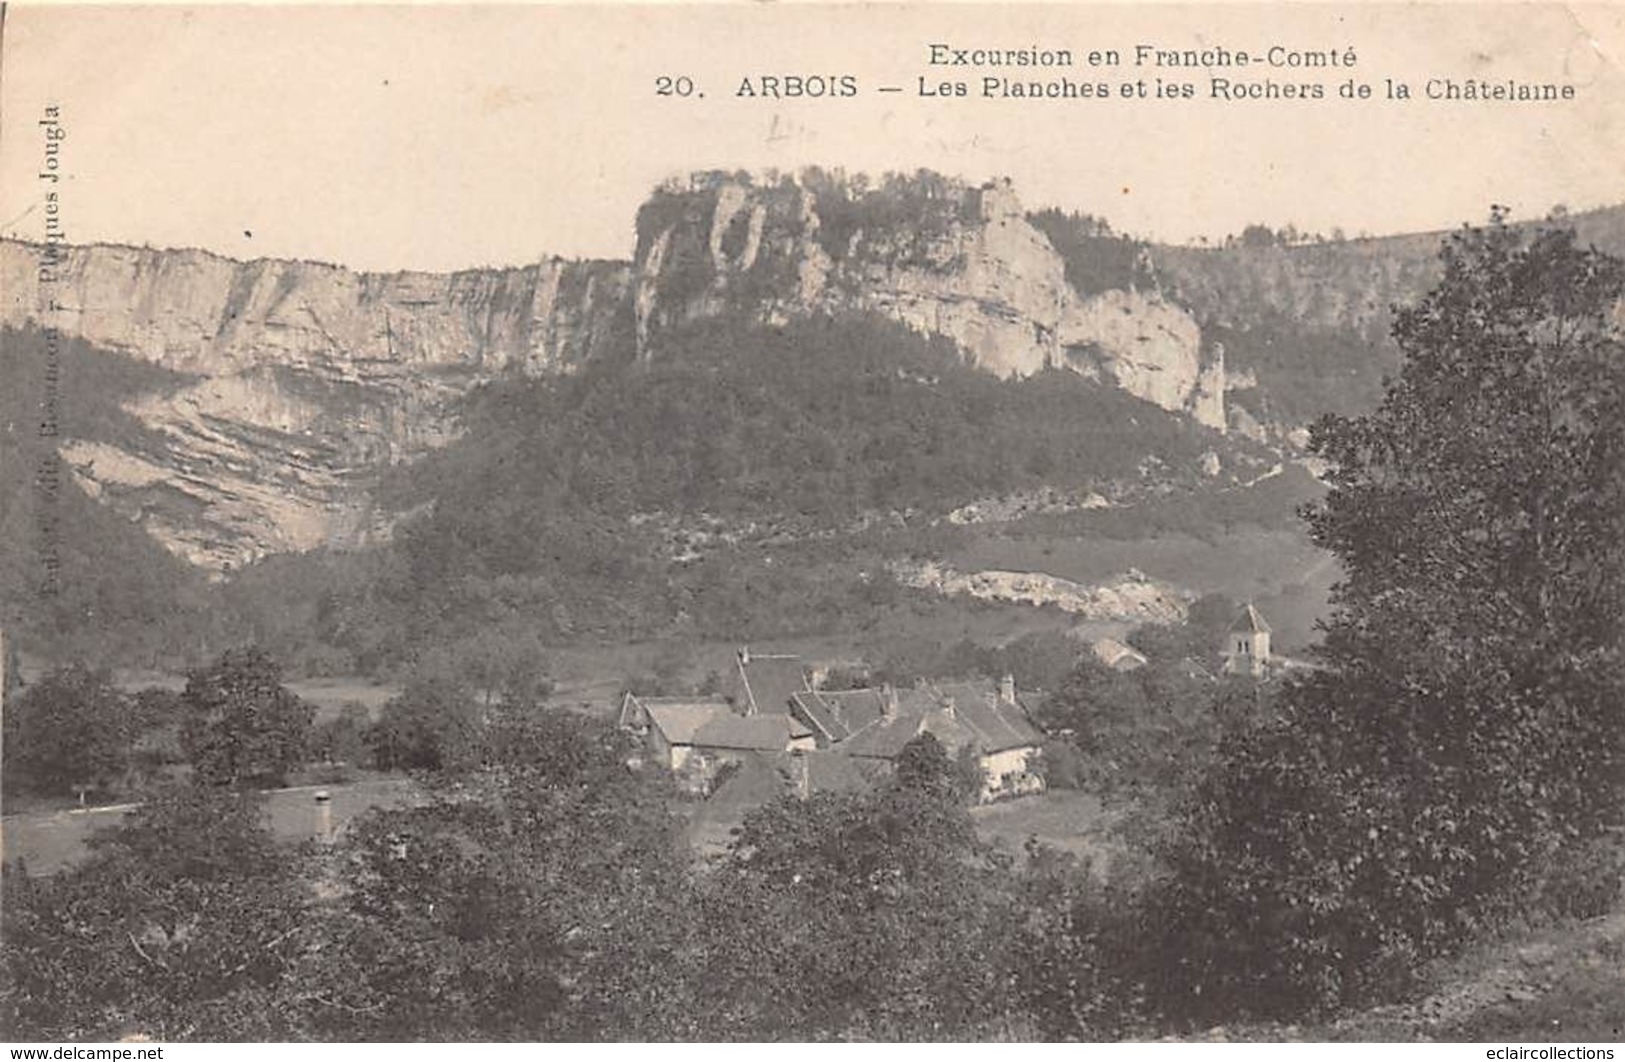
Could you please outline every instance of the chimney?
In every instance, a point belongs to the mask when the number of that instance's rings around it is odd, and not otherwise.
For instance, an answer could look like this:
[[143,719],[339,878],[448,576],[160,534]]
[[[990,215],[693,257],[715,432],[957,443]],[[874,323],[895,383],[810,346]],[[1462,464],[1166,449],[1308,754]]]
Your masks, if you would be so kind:
[[334,836],[331,797],[327,790],[319,790],[315,795],[315,837],[321,844],[328,844],[332,842]]
[[1006,673],[1000,678],[998,696],[1000,705],[1013,707],[1016,703],[1016,690],[1015,681],[1011,673]]
[[896,689],[890,682],[883,684],[880,693],[880,697],[882,704],[882,713],[884,718],[894,718],[898,710],[898,699]]
[[956,700],[952,695],[943,697],[942,702],[942,707],[945,715],[951,719],[956,717]]

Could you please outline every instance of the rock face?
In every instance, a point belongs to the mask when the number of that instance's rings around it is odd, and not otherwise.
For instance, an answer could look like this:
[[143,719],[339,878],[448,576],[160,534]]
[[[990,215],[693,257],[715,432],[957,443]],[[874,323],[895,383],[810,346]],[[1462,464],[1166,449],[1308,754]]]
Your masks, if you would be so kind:
[[501,375],[566,373],[604,356],[660,357],[663,334],[687,322],[731,313],[770,323],[819,314],[876,313],[958,343],[978,367],[1005,376],[1033,374],[1051,365],[1081,372],[1222,431],[1227,428],[1223,355],[1204,354],[1196,321],[1156,292],[1110,290],[1084,298],[1067,283],[1064,264],[1047,237],[1029,224],[1008,182],[974,188],[927,175],[855,191],[786,180],[770,186],[712,175],[657,192],[639,212],[633,263],[547,260],[526,267],[445,273],[367,274],[319,263],[269,260],[242,262],[199,251],[167,251],[103,245],[72,248],[48,265],[39,246],[0,240],[0,325],[58,329],[104,349],[165,367],[187,380],[174,390],[132,397],[125,407],[146,431],[143,439],[64,438],[60,451],[82,487],[192,562],[221,571],[276,552],[359,545],[388,530],[369,499],[380,472],[455,437],[455,402],[472,387]]
[[1225,430],[1223,360],[1204,356],[1196,320],[1155,293],[1119,290],[1081,297],[1066,280],[1064,262],[1046,237],[1030,224],[1007,181],[974,188],[950,182],[856,193],[816,193],[798,182],[763,188],[736,178],[702,176],[683,189],[663,189],[640,213],[635,279],[637,335],[643,356],[658,357],[660,333],[676,324],[726,313],[740,313],[769,322],[816,314],[877,312],[921,332],[954,338],[979,367],[1004,376],[1027,375],[1053,365],[1087,373],[1221,431]]
[[902,584],[948,596],[968,596],[979,600],[1052,607],[1087,619],[1131,622],[1177,623],[1186,617],[1188,596],[1169,584],[1157,582],[1134,568],[1107,582],[1092,587],[1042,572],[991,570],[966,573],[928,562],[895,566],[894,573]]
[[[449,274],[367,274],[319,263],[275,260],[241,262],[194,250],[167,251],[98,245],[68,249],[65,261],[53,268],[50,290],[62,307],[52,322],[95,344],[182,372],[222,375],[269,365],[305,368],[358,379],[384,369],[547,372],[570,369],[600,351],[610,340],[625,298],[628,275],[624,263],[547,261],[522,268],[478,270]],[[43,300],[38,247],[0,240],[0,282],[5,292],[5,324],[38,320]]]
[[371,511],[369,488],[381,469],[443,443],[455,433],[451,402],[474,385],[499,374],[566,372],[609,349],[625,325],[629,272],[623,264],[550,261],[524,268],[450,274],[360,274],[323,264],[283,261],[238,262],[198,251],[161,251],[102,245],[69,249],[41,284],[42,252],[32,245],[0,240],[0,287],[6,326],[56,328],[106,349],[183,373],[191,382],[170,393],[142,395],[126,408],[149,432],[139,446],[67,438],[60,449],[81,487],[142,525],[173,551],[205,568],[225,569],[274,552],[361,544],[384,527]]

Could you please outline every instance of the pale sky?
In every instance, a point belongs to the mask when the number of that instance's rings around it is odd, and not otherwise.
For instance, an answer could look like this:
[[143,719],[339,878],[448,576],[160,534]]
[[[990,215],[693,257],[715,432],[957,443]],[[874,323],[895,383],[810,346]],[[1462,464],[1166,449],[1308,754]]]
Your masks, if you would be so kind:
[[[56,7],[11,3],[6,16],[0,84],[0,232],[38,240],[43,230],[42,117],[47,104],[62,108],[60,213],[70,240],[201,247],[238,257],[309,257],[366,269],[446,269],[529,262],[548,255],[628,257],[637,205],[661,178],[695,169],[842,167],[850,172],[929,168],[975,180],[1009,175],[1027,206],[1057,205],[1105,216],[1121,231],[1180,242],[1238,231],[1251,221],[1352,234],[1436,229],[1482,219],[1495,201],[1531,218],[1562,202],[1574,210],[1625,201],[1625,6],[1411,5],[778,5],[291,7]],[[1322,102],[1210,100],[1207,70],[1082,66],[1088,49],[1117,49],[1128,64],[1137,43],[1163,48],[1357,50],[1353,69],[1211,71],[1240,78],[1320,81],[1334,97]],[[916,81],[1008,74],[1081,80],[1185,79],[1197,85],[1197,101],[921,99]],[[1577,97],[1569,103],[1382,102],[1385,77],[1408,81],[1418,95],[1428,77],[1573,83]],[[937,41],[965,48],[1071,48],[1080,65],[1062,71],[932,69],[926,48]],[[734,95],[744,76],[798,74],[854,75],[861,89],[855,99],[759,100]],[[691,76],[706,99],[657,98],[658,75]],[[1371,84],[1378,100],[1340,100],[1334,91],[1345,75]]]

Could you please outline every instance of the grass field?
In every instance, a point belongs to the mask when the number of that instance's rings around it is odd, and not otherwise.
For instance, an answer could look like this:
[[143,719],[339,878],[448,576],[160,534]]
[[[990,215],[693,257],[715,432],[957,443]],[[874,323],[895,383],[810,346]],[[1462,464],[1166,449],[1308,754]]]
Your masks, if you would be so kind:
[[385,702],[400,692],[399,686],[383,685],[358,677],[294,680],[286,683],[288,689],[316,707],[316,722],[320,723],[338,717],[346,704],[354,702],[364,706],[372,719],[377,720]]
[[[0,856],[6,864],[22,858],[30,873],[53,873],[85,857],[87,842],[96,831],[117,825],[135,805],[123,804],[108,807],[9,815],[0,820]],[[333,786],[306,786],[263,793],[266,820],[274,836],[287,843],[299,843],[315,837],[317,827],[315,793],[320,789],[330,793],[334,827],[339,830],[354,817],[372,808],[403,806],[417,799],[418,791],[408,778],[391,777]]]

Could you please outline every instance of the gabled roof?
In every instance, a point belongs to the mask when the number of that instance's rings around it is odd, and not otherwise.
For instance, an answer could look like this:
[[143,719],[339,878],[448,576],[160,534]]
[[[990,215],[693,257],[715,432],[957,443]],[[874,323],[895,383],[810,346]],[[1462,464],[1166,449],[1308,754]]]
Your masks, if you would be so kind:
[[984,684],[959,683],[936,687],[940,699],[952,698],[956,716],[978,734],[981,752],[996,752],[1014,748],[1042,745],[1044,737],[1031,722],[1019,692],[1013,704],[1000,703],[998,692]]
[[809,688],[804,668],[799,657],[791,655],[756,654],[742,648],[735,657],[734,697],[742,713],[782,713],[788,711],[792,695]]
[[668,743],[674,745],[694,745],[696,734],[707,725],[719,719],[736,718],[731,705],[720,699],[647,698],[638,700],[651,725],[656,728]]
[[909,742],[923,732],[932,732],[951,756],[975,736],[940,706],[924,710],[902,711],[878,721],[837,746],[835,750],[849,756],[870,759],[890,760],[895,758]]
[[710,719],[698,728],[688,743],[698,747],[739,750],[785,751],[793,739],[811,737],[813,732],[786,712],[741,716],[729,712]]
[[954,683],[899,692],[896,711],[859,730],[836,746],[837,751],[861,758],[893,759],[917,734],[932,732],[952,755],[968,744],[982,754],[1041,745],[1044,737],[1030,721],[1018,695],[1016,704],[1001,703],[997,691],[977,683]]
[[783,710],[751,716],[741,716],[733,704],[722,698],[644,697],[628,694],[622,704],[621,725],[628,726],[642,725],[643,720],[658,731],[668,744],[727,749],[784,751],[794,739],[810,737],[813,731]]
[[1252,604],[1248,602],[1229,629],[1230,633],[1270,633],[1271,629],[1260,613]]
[[1112,638],[1102,638],[1092,643],[1091,648],[1097,659],[1107,667],[1128,669],[1143,666],[1148,662],[1145,656],[1127,644]]
[[879,720],[884,713],[883,693],[877,689],[837,690],[805,690],[792,695],[792,703],[799,712],[822,736],[831,742],[839,742],[858,730]]
[[807,721],[821,738],[830,742],[842,740],[849,734],[849,730],[844,726],[830,706],[821,695],[814,691],[802,691],[792,696],[792,709],[801,718]]
[[652,707],[671,708],[696,711],[730,707],[728,702],[722,697],[698,697],[690,696],[664,697],[642,696],[628,691],[623,697],[617,724],[624,728],[640,728],[652,724],[647,710]]
[[833,691],[820,694],[832,708],[837,718],[850,732],[858,730],[879,720],[885,713],[885,691],[874,689],[857,689],[859,690]]

